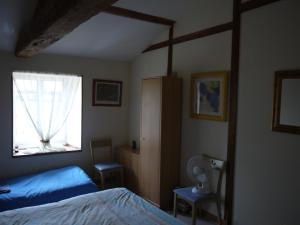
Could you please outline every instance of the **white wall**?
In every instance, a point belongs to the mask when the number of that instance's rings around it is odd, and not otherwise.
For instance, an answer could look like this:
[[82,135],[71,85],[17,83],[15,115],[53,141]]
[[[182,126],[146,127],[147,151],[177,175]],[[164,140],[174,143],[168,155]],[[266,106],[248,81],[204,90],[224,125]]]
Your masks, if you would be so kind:
[[230,71],[231,39],[231,32],[229,31],[212,36],[180,44],[174,46],[174,71],[176,71],[178,75],[183,78],[183,94],[182,117],[182,126],[181,169],[181,180],[183,184],[188,184],[189,181],[186,175],[186,164],[189,158],[197,154],[206,153],[221,159],[226,159],[227,139],[228,122],[224,122],[205,120],[199,120],[190,118],[190,78],[192,73],[210,71]]
[[241,41],[241,52],[239,92],[236,168],[235,182],[234,225],[295,225],[300,224],[300,191],[300,178],[299,174],[300,168],[300,139],[299,135],[271,131],[274,72],[278,70],[300,69],[300,13],[300,0],[287,0],[277,2],[243,14],[242,18]]
[[[90,138],[94,136],[99,137],[112,137],[114,145],[126,143],[128,140],[128,79],[130,68],[129,63],[114,61],[110,61],[73,57],[67,57],[52,55],[39,55],[29,59],[19,59],[8,53],[0,52],[0,122],[1,126],[0,137],[0,177],[5,177],[26,174],[30,172],[39,171],[50,168],[54,168],[69,165],[79,165],[87,171],[91,171],[91,167],[90,154],[88,146]],[[11,78],[13,70],[24,70],[46,72],[50,72],[71,73],[78,74],[83,76],[82,85],[83,90],[82,109],[82,152],[66,153],[16,158],[12,158],[12,82]],[[118,80],[123,81],[122,107],[108,107],[92,106],[92,78]]]
[[[179,44],[174,46],[173,55],[173,71],[177,72],[177,75],[183,79],[182,133],[181,162],[181,181],[182,185],[186,185],[190,183],[186,175],[186,164],[188,159],[197,154],[206,153],[222,159],[226,159],[227,137],[227,132],[228,126],[227,122],[221,122],[191,119],[189,110],[190,100],[190,74],[197,72],[230,70],[231,40],[231,31],[227,31],[216,35]],[[130,104],[129,109],[130,121],[129,125],[130,131],[130,139],[139,141],[140,119],[140,88],[141,80],[146,77],[163,76],[167,74],[167,47],[140,55],[133,63],[130,79]],[[230,21],[232,12],[232,1],[228,0],[224,1],[220,0],[204,0],[200,1],[196,0],[189,0],[186,4],[186,13],[181,19],[177,20],[175,27],[175,37],[192,32]],[[162,34],[158,39],[164,39]],[[215,212],[215,206],[211,209]]]

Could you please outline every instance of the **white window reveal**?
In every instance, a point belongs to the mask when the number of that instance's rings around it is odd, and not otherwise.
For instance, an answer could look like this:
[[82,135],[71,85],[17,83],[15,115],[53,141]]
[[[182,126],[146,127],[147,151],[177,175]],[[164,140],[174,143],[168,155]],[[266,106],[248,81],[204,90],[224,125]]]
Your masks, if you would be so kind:
[[49,74],[26,72],[13,72],[13,156],[18,156],[57,152],[76,151],[81,150],[81,123],[82,101],[81,97],[82,87],[82,81],[81,76],[73,75],[53,74]]

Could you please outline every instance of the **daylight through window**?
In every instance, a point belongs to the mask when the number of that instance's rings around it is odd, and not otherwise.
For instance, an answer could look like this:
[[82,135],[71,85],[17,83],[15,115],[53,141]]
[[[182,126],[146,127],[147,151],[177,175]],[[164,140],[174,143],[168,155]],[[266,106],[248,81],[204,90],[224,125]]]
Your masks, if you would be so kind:
[[76,151],[81,149],[81,109],[82,105],[81,92],[82,90],[81,77],[76,75],[53,74],[49,74],[26,72],[13,72],[13,156],[19,156],[55,152]]

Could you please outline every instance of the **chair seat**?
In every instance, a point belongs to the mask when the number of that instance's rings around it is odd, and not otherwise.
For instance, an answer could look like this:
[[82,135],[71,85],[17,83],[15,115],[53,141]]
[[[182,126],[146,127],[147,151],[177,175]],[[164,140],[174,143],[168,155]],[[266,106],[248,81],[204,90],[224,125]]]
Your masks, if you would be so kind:
[[196,194],[192,192],[192,188],[194,187],[188,187],[184,188],[174,189],[173,192],[175,193],[180,197],[193,203],[196,203],[203,200],[215,197],[215,194],[213,193],[198,193]]
[[113,163],[99,163],[94,165],[94,167],[95,167],[97,171],[101,172],[113,170],[121,168],[123,168],[123,166],[121,164],[112,162]]

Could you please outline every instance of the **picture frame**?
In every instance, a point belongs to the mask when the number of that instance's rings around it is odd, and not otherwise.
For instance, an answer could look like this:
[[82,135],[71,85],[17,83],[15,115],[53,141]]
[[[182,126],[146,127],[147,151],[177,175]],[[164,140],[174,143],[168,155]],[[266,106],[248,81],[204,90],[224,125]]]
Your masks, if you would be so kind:
[[121,106],[122,100],[122,81],[109,80],[93,79],[93,88],[92,105],[95,106],[112,106],[114,107]]
[[220,71],[218,72],[208,72],[196,73],[191,75],[191,91],[190,112],[191,118],[198,119],[209,120],[222,121],[226,121],[227,117],[227,101],[228,89],[227,82],[228,84],[229,71]]
[[300,70],[290,70],[286,71],[276,71],[275,74],[274,83],[273,106],[272,131],[276,131],[296,134],[300,134],[300,109],[299,105],[300,91]]

